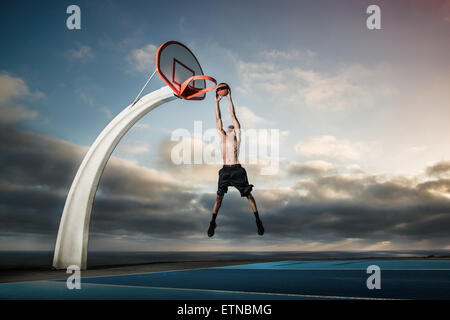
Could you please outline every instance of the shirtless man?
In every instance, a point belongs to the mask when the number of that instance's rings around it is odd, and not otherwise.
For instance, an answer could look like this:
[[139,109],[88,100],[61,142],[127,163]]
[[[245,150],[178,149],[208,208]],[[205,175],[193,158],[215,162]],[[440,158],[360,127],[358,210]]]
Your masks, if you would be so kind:
[[252,209],[256,219],[256,223],[258,230],[258,234],[262,236],[264,233],[264,228],[259,216],[255,200],[251,193],[253,185],[249,184],[246,171],[239,163],[238,159],[241,135],[240,124],[236,116],[234,107],[231,96],[231,91],[227,85],[228,91],[227,97],[230,105],[230,112],[233,124],[228,126],[225,132],[223,128],[219,103],[223,96],[216,94],[216,126],[221,138],[221,150],[224,164],[223,168],[219,170],[219,175],[217,196],[214,205],[212,215],[212,219],[207,233],[209,237],[213,237],[216,226],[216,218],[223,199],[224,195],[228,190],[228,186],[233,186],[238,189],[242,197],[246,197]]

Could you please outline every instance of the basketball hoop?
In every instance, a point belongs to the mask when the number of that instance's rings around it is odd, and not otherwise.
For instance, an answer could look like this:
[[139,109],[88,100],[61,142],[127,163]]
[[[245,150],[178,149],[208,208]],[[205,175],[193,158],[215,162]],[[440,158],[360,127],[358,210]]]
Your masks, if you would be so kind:
[[[205,75],[197,59],[187,47],[177,41],[169,41],[159,47],[156,57],[156,69],[146,82],[144,86],[131,104],[120,112],[101,132],[89,149],[82,162],[73,181],[66,199],[58,231],[53,260],[53,266],[57,269],[64,269],[71,265],[76,265],[83,269],[87,269],[87,256],[89,227],[94,197],[98,187],[99,181],[108,160],[120,140],[138,120],[155,108],[178,97],[188,100],[203,100],[207,92],[214,89],[217,83],[215,79]],[[141,98],[142,93],[156,73],[156,71],[167,85],[146,95]],[[206,81],[214,82],[212,87],[206,87]]]
[[[182,43],[175,41],[168,41],[160,46],[156,55],[156,70],[165,83],[172,89],[177,96],[187,100],[204,100],[206,92],[212,90],[216,87],[217,83],[215,79],[209,76],[204,75],[201,67],[195,55]],[[206,88],[206,80],[213,82],[212,86]]]

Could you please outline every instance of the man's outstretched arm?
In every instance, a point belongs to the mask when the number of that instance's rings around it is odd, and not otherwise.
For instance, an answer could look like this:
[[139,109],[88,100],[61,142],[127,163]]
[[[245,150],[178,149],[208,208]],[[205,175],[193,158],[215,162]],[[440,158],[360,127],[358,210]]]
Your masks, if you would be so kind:
[[216,92],[216,107],[215,105],[216,113],[216,127],[220,135],[224,137],[225,133],[223,129],[223,124],[222,122],[220,109],[219,104],[221,98]]
[[234,105],[231,96],[231,89],[228,95],[227,95],[230,105],[230,112],[232,121],[234,126],[236,130],[240,130],[240,124],[238,120],[236,115]]

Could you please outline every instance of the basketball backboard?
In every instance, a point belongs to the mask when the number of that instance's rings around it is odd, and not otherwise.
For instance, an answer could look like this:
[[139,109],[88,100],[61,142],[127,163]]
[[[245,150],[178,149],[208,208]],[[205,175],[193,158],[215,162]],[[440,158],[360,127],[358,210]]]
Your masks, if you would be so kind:
[[[194,54],[182,43],[175,41],[168,41],[160,46],[156,55],[156,69],[159,75],[174,92],[177,95],[185,99],[192,100],[204,100],[206,92],[215,88],[216,81],[212,78],[204,75],[200,64]],[[206,85],[206,80],[214,82],[214,86],[207,88]]]

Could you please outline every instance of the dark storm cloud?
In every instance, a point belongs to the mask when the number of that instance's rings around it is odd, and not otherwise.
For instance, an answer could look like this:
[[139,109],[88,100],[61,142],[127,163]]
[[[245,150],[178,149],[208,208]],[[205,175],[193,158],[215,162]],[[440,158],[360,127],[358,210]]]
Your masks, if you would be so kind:
[[[87,149],[64,141],[12,128],[0,128],[0,232],[7,233],[15,232],[19,234],[26,233],[47,235],[55,238],[66,196],[75,173]],[[95,233],[118,234],[130,233],[177,234],[198,228],[192,215],[191,200],[195,198],[194,194],[184,191],[181,185],[155,170],[139,167],[129,162],[112,157],[105,169],[93,207],[91,232]]]
[[450,161],[442,161],[444,162],[440,162],[428,167],[426,171],[428,175],[433,176],[439,176],[443,174],[450,174]]
[[[400,177],[384,180],[374,175],[341,175],[333,171],[327,171],[325,176],[316,172],[307,179],[302,179],[292,188],[253,191],[266,227],[266,235],[260,240],[262,244],[308,242],[332,243],[350,238],[364,239],[368,241],[389,241],[402,244],[427,242],[436,248],[441,248],[449,245],[448,229],[450,225],[450,180],[432,174],[446,172],[446,163],[438,163],[426,170],[433,178],[419,183]],[[197,193],[184,182],[176,182],[171,175],[135,165],[131,162],[112,157],[104,172],[94,204],[91,225],[91,236],[98,240],[124,236],[130,237],[172,239],[191,241],[193,236],[206,237],[205,233],[215,198],[215,193]],[[16,234],[18,238],[25,234],[48,237],[53,242],[56,234],[66,195],[86,149],[63,141],[11,128],[0,130],[0,233],[9,236]],[[256,234],[254,218],[247,200],[230,189],[223,202],[218,219],[217,240],[227,240],[228,244],[245,246]]]
[[56,236],[55,229],[58,223],[57,218],[59,214],[58,209],[62,210],[61,202],[62,198],[49,191],[39,190],[25,190],[13,192],[2,191],[0,195],[1,210],[0,217],[0,232],[17,232],[30,233],[53,234]]
[[[307,224],[313,223],[311,227],[317,230],[325,232],[339,232],[342,236],[367,238],[368,237],[379,238],[397,236],[408,236],[417,240],[442,237],[447,238],[446,234],[442,232],[442,225],[449,226],[450,214],[450,200],[441,194],[435,192],[436,190],[441,191],[441,187],[449,182],[441,180],[430,181],[416,185],[404,183],[399,183],[394,180],[381,182],[373,176],[360,178],[353,178],[336,175],[331,177],[322,177],[315,180],[297,184],[298,188],[308,192],[310,196],[306,197],[302,203],[316,202],[320,201],[320,205],[307,208],[311,214],[304,214]],[[298,204],[288,209],[305,211],[306,207]],[[427,224],[426,232],[420,227]]]
[[14,233],[20,234],[24,233],[42,235],[55,238],[61,212],[64,204],[65,194],[75,173],[77,165],[86,150],[80,147],[75,147],[69,143],[59,140],[16,129],[12,127],[0,127],[0,232],[9,234]]
[[185,235],[189,235],[193,232],[199,232],[201,228],[198,217],[197,218],[190,212],[185,212],[183,208],[183,203],[181,198],[177,204],[170,201],[167,203],[143,203],[136,200],[129,200],[108,198],[97,199],[95,207],[95,219],[93,223],[92,231],[99,233],[107,233],[111,235],[115,235],[133,233],[153,235],[162,235],[166,237]]
[[22,131],[12,128],[4,127],[0,127],[0,167],[1,181],[16,184],[21,184],[31,186],[44,185],[55,188],[66,188],[70,186],[71,180],[75,174],[79,162],[87,149],[75,146],[65,141],[38,135],[31,132]]
[[[450,185],[447,180],[435,180],[416,185],[412,184],[408,185],[400,184],[395,180],[381,182],[374,176],[354,178],[335,175],[306,180],[297,184],[297,188],[305,195],[279,190],[263,190],[254,192],[260,207],[260,212],[266,224],[267,235],[285,239],[287,241],[304,240],[330,242],[352,238],[369,239],[373,241],[381,241],[390,240],[402,242],[428,240],[439,246],[445,246],[449,244],[450,208],[450,200],[434,192]],[[225,198],[223,208],[218,220],[228,235],[238,237],[243,234],[254,233],[255,229],[250,210],[245,199],[240,198],[237,194],[230,194]],[[213,196],[204,195],[202,199],[204,206],[213,201]]]
[[[308,192],[308,199],[319,201],[326,200],[332,198],[347,198],[354,202],[362,202],[368,205],[381,203],[385,205],[402,202],[414,203],[424,201],[429,201],[433,196],[424,186],[420,185],[415,186],[397,182],[395,180],[379,181],[378,176],[366,176],[360,177],[356,176],[345,176],[337,174],[331,176],[319,177],[312,180],[300,181],[295,187],[300,190],[303,189]],[[433,182],[435,184],[438,180]]]

